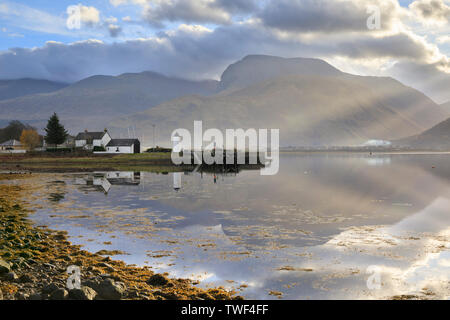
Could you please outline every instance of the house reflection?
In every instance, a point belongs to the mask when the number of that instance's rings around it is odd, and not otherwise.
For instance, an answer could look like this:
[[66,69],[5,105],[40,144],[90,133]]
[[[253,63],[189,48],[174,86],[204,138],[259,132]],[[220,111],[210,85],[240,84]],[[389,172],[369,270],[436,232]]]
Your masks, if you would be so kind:
[[117,171],[115,172],[97,172],[75,179],[75,184],[81,186],[81,189],[85,191],[90,191],[94,190],[103,192],[106,194],[110,191],[111,187],[120,185],[125,186],[136,186],[140,185],[141,177],[141,172],[133,172]]

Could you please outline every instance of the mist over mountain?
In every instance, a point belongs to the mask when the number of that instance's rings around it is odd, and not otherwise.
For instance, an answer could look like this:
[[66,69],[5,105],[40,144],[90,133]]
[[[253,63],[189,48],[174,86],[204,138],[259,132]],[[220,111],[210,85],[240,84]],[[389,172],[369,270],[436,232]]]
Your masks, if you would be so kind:
[[48,93],[56,91],[68,86],[67,84],[45,80],[27,79],[19,79],[17,80],[0,80],[0,100],[4,100],[11,99],[23,96],[41,93]]
[[145,72],[137,74],[130,73],[117,76],[95,76],[87,78],[57,91],[31,95],[0,101],[0,119],[12,119],[43,120],[38,127],[43,127],[47,119],[53,112],[57,112],[64,124],[72,131],[77,131],[87,129],[103,129],[107,122],[115,117],[145,110],[168,100],[182,96],[192,94],[209,95],[215,93],[217,89],[217,81],[192,81],[168,77],[152,72]]
[[450,110],[446,110],[418,91],[406,86],[391,78],[365,77],[346,74],[341,72],[323,61],[311,59],[287,59],[264,56],[250,56],[229,67],[224,73],[219,88],[223,89],[219,94],[208,97],[192,96],[175,99],[143,112],[113,121],[108,127],[117,132],[124,132],[123,128],[137,128],[139,137],[152,137],[152,124],[161,124],[158,130],[157,143],[168,146],[171,132],[178,128],[186,128],[192,130],[194,120],[202,120],[205,128],[217,128],[223,130],[230,128],[279,128],[282,146],[354,145],[373,139],[391,140],[420,133],[450,116]]

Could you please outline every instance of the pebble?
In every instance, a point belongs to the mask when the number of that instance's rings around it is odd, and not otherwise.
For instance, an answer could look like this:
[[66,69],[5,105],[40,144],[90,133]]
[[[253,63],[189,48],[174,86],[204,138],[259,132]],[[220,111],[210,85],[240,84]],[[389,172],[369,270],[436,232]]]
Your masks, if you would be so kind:
[[18,277],[14,272],[10,272],[8,273],[3,276],[4,280],[12,282],[12,281],[16,281],[18,278]]
[[11,271],[11,267],[9,263],[8,263],[2,259],[0,257],[0,274],[2,274],[7,273]]

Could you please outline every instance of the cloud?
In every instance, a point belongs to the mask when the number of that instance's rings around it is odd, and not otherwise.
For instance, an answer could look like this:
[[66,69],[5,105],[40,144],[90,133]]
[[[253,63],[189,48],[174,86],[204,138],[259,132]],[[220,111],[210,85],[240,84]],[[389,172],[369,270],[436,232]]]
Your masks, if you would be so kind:
[[80,4],[77,6],[79,6],[81,14],[81,21],[89,25],[93,25],[99,23],[100,19],[100,13],[95,7],[89,6],[84,6]]
[[450,36],[446,35],[442,36],[439,36],[437,39],[437,41],[439,44],[450,43]]
[[450,20],[450,7],[442,0],[417,0],[412,3],[409,7],[413,13],[417,16],[420,21],[425,24],[438,25],[443,25],[447,24]]
[[120,26],[113,24],[109,24],[108,27],[109,32],[111,37],[116,37],[122,32],[122,28]]
[[224,25],[232,23],[233,15],[252,13],[257,7],[256,0],[110,0],[110,3],[115,6],[133,4],[140,5],[143,9],[142,19],[154,27],[163,28],[165,22],[202,23],[210,23]]
[[391,28],[399,12],[399,7],[397,1],[385,0],[378,0],[374,1],[362,0],[357,1],[343,0],[280,0],[269,2],[259,15],[265,25],[282,30],[301,32],[351,32],[349,31],[366,32],[371,31],[367,26],[367,22],[372,13],[367,11],[375,6],[379,7],[381,26],[383,30],[387,30]]
[[407,59],[423,62],[431,60],[436,54],[433,45],[429,47],[427,43],[406,33],[384,37],[363,37],[350,39],[345,36],[337,37],[332,40],[319,38],[305,42],[295,38],[279,37],[277,33],[255,22],[226,26],[210,29],[203,26],[181,25],[177,29],[161,32],[156,36],[110,44],[91,40],[69,44],[49,42],[43,47],[31,49],[11,49],[0,54],[0,78],[17,78],[27,76],[63,81],[75,81],[91,75],[100,74],[114,75],[127,72],[139,72],[148,70],[190,78],[218,78],[227,65],[251,53],[269,54],[292,57],[299,56],[329,58],[340,56],[356,60],[367,60],[381,58]]
[[28,6],[17,3],[2,0],[0,4],[0,21],[6,25],[32,31],[69,36],[70,32],[66,28],[66,22],[64,18],[52,15],[44,11],[32,8]]

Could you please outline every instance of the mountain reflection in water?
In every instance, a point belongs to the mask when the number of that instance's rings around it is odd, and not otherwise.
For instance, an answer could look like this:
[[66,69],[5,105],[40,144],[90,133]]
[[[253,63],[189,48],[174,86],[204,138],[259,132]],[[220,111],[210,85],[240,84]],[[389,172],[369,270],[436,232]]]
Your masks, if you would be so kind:
[[[51,228],[67,230],[75,244],[81,244],[91,251],[106,249],[121,250],[130,254],[116,257],[138,265],[149,264],[159,271],[168,272],[175,277],[189,277],[202,280],[202,285],[222,285],[241,290],[246,298],[278,298],[268,293],[277,291],[287,299],[328,298],[383,298],[403,294],[448,298],[450,224],[448,210],[450,203],[450,166],[447,155],[400,155],[370,156],[351,154],[320,154],[310,155],[290,153],[281,155],[279,175],[260,177],[259,170],[241,171],[233,173],[201,172],[156,173],[144,172],[109,172],[89,174],[36,174],[31,180],[47,187],[38,189],[29,199],[38,208],[32,219]],[[367,283],[369,266],[381,267],[383,284],[380,290],[368,290]],[[49,196],[57,191],[64,194],[63,200],[51,201]]]

